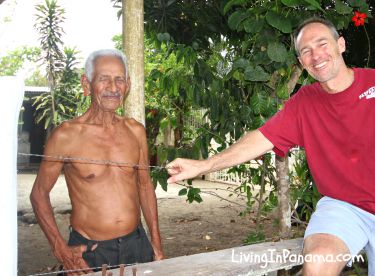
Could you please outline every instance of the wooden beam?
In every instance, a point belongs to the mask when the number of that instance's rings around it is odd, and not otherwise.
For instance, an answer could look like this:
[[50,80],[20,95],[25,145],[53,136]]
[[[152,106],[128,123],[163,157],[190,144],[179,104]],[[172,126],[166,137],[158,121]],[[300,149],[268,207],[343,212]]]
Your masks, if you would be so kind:
[[[302,250],[303,238],[287,240],[277,242],[270,242],[251,245],[232,248],[211,252],[185,256],[132,266],[126,269],[125,276],[132,276],[132,268],[137,267],[137,276],[144,275],[154,276],[167,275],[177,275],[181,276],[202,275],[224,275],[260,275],[281,269],[289,269],[294,266],[302,264]],[[113,269],[113,276],[118,276],[121,269]],[[92,275],[101,275],[101,271]]]

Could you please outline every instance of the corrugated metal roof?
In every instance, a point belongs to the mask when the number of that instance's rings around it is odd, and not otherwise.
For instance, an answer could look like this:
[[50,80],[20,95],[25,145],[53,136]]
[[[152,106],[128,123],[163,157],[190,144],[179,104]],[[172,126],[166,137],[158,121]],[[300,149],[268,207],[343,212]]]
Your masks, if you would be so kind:
[[35,94],[44,93],[49,93],[50,91],[48,87],[44,87],[30,86],[25,86],[25,93]]

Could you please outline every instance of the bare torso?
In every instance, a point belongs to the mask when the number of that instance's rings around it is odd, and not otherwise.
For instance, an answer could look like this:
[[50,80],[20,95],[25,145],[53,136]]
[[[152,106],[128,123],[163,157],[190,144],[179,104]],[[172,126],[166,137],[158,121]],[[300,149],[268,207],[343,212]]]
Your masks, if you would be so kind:
[[[56,223],[50,199],[50,193],[63,169],[72,206],[71,223],[72,227],[86,238],[99,241],[113,239],[127,234],[133,231],[140,222],[140,215],[142,210],[150,235],[150,240],[157,260],[164,258],[158,224],[157,203],[154,189],[148,169],[148,149],[145,127],[135,120],[117,116],[116,111],[123,103],[130,86],[130,78],[126,71],[126,65],[120,52],[113,53],[106,50],[95,54],[87,67],[94,69],[80,78],[84,94],[91,96],[91,104],[87,111],[80,117],[63,123],[56,127],[47,140],[44,151],[45,156],[42,162],[31,193],[30,198],[37,219],[51,246],[56,257],[63,265],[65,269],[81,269],[86,273],[90,272],[82,254],[86,250],[85,246],[69,246],[61,234]],[[67,157],[64,161],[55,157]]]
[[131,164],[138,164],[140,158],[138,141],[127,119],[119,118],[109,129],[99,125],[83,123],[80,118],[69,123],[67,132],[71,134],[66,146],[69,157],[79,157],[92,160],[107,160],[130,165],[117,166],[113,164],[93,164],[84,160],[69,162],[64,165],[64,172],[72,205],[71,226],[87,238],[95,240],[106,240],[124,235],[133,231],[140,222],[140,207],[138,189],[138,172]]

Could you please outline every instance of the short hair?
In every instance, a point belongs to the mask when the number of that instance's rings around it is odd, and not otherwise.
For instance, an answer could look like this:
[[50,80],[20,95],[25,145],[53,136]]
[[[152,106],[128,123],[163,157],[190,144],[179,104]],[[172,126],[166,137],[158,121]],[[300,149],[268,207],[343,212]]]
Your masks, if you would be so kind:
[[323,24],[324,25],[330,30],[333,37],[337,40],[340,36],[336,28],[333,24],[333,23],[323,18],[314,16],[305,20],[301,23],[299,25],[294,31],[293,34],[294,46],[298,57],[300,55],[299,51],[297,48],[297,39],[300,33],[304,27],[310,24],[317,23]]
[[85,74],[87,78],[90,82],[93,80],[94,69],[95,65],[95,61],[100,57],[107,57],[105,56],[115,57],[119,59],[123,64],[125,71],[125,77],[128,78],[128,68],[127,59],[124,53],[116,49],[101,49],[91,53],[88,57],[85,63]]

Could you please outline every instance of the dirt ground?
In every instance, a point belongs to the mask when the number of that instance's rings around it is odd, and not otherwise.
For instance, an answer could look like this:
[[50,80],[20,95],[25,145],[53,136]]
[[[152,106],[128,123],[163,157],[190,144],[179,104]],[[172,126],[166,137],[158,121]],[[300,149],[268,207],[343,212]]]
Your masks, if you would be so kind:
[[[255,213],[251,213],[246,216],[239,216],[240,211],[244,211],[244,207],[236,205],[245,203],[239,198],[230,198],[225,190],[228,186],[221,183],[196,180],[194,186],[199,187],[204,193],[202,194],[203,202],[190,204],[186,202],[186,196],[178,197],[178,192],[182,187],[178,185],[169,185],[168,192],[163,191],[159,186],[156,190],[158,200],[159,222],[164,250],[167,258],[200,253],[240,246],[248,234],[255,231]],[[51,252],[48,242],[37,223],[33,214],[29,200],[29,195],[36,175],[32,173],[19,173],[18,179],[18,275],[31,275],[41,273],[48,273],[57,269],[58,263]],[[64,179],[61,175],[51,193],[51,200],[58,226],[64,237],[68,237],[69,216],[71,207]],[[278,232],[273,214],[262,218],[262,226],[268,240],[275,239]],[[362,273],[356,273],[352,270],[341,275],[367,275],[366,268],[362,268]],[[293,229],[294,235],[297,236],[302,234],[303,229]],[[213,196],[210,192],[216,192],[221,198]],[[231,199],[233,202],[224,201],[223,198]]]
[[[244,217],[238,216],[244,207],[231,203],[209,194],[202,194],[203,202],[188,204],[185,197],[178,196],[178,192],[182,187],[178,185],[170,185],[167,193],[158,187],[156,191],[158,200],[159,222],[164,250],[168,258],[205,252],[238,246],[242,244],[247,235],[255,229],[254,213]],[[19,275],[27,275],[50,271],[55,269],[58,263],[52,254],[47,240],[37,224],[30,205],[28,197],[36,174],[28,174],[24,173],[18,175],[18,265]],[[68,236],[70,205],[66,187],[63,177],[60,177],[51,194],[51,200],[55,211],[57,223],[64,237]],[[225,184],[203,181],[195,181],[194,185],[201,188],[205,192],[209,191],[218,193],[222,197],[227,198],[228,193],[220,189],[227,189]],[[272,218],[265,218],[264,223],[267,236],[272,238],[272,233],[278,233]],[[236,203],[245,204],[239,198],[233,199]]]

